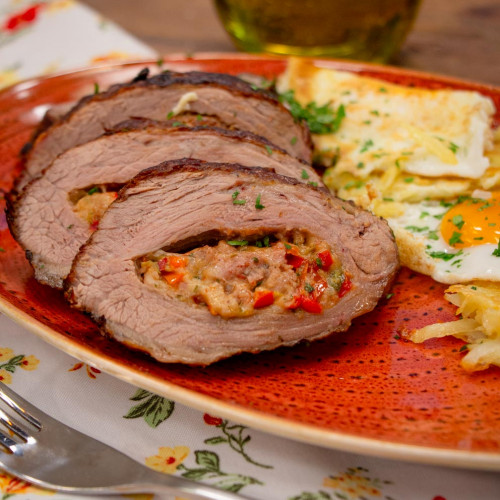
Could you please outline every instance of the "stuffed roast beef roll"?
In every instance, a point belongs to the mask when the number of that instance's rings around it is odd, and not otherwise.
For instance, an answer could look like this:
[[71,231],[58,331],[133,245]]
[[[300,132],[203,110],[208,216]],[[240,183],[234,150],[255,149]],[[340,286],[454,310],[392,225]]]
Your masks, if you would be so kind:
[[304,339],[313,340],[348,328],[352,319],[373,309],[391,282],[398,268],[397,248],[388,225],[377,217],[329,195],[326,191],[262,169],[189,160],[167,162],[141,172],[120,191],[118,198],[105,213],[98,228],[80,251],[65,284],[66,296],[75,307],[91,313],[105,331],[119,341],[147,352],[160,361],[205,365],[241,352],[257,352],[292,345]]

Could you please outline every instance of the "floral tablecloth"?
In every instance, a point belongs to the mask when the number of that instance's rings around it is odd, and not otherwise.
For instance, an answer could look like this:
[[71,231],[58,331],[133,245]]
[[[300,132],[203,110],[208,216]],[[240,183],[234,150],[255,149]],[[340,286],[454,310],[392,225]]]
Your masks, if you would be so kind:
[[[0,379],[43,410],[71,426],[119,449],[143,464],[165,473],[178,475],[209,483],[260,500],[369,500],[373,499],[398,500],[495,500],[500,498],[500,473],[471,471],[391,461],[326,449],[271,436],[217,416],[195,410],[121,381],[77,360],[47,344],[5,316],[0,316]],[[157,57],[153,51],[98,14],[72,0],[34,1],[20,0],[0,0],[0,88],[33,76],[78,68],[105,61]],[[69,499],[69,496],[41,490],[0,471],[0,500],[9,498],[34,500],[48,495],[56,499]]]

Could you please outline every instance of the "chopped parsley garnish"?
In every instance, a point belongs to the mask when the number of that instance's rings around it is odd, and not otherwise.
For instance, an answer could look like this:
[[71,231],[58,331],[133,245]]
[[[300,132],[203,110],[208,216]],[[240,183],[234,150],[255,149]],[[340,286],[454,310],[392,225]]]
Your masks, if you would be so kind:
[[261,204],[261,194],[259,194],[256,199],[255,204],[255,208],[259,210],[264,209],[265,207],[265,206]]
[[179,121],[175,121],[171,123],[173,127],[178,127],[185,126],[185,124]]
[[203,116],[201,114],[197,114],[196,119],[197,121],[201,121],[203,120]]
[[343,186],[343,188],[348,190],[349,189],[354,188],[358,189],[362,187],[364,184],[364,182],[360,180],[356,180],[358,181],[352,181]]
[[2,247],[0,247],[0,252],[6,252],[6,250]]
[[430,215],[429,212],[425,211],[421,212],[421,213],[419,217],[421,219]]
[[463,345],[459,350],[459,352],[463,352],[469,349],[467,344],[465,345]]
[[363,162],[359,162],[356,167],[357,169],[361,169],[365,167],[365,164]]
[[414,179],[413,177],[408,177],[402,180],[406,183],[411,183],[415,180]]
[[269,155],[272,155],[273,154],[273,150],[269,145],[265,145],[266,150]]
[[463,215],[456,215],[452,217],[451,221],[459,230],[462,229],[463,226],[465,222],[462,216]]
[[314,287],[309,284],[310,283],[305,283],[304,288],[307,291],[305,292],[312,293],[314,291]]
[[156,63],[158,67],[162,67],[164,63],[164,59],[162,58],[161,58],[157,60]]
[[494,205],[492,204],[494,203],[489,202],[486,202],[477,210],[482,211]]
[[497,247],[492,253],[492,255],[496,257],[500,257],[500,240]]
[[388,300],[394,296],[394,293],[390,293],[386,295],[386,300]]
[[429,227],[428,226],[422,227],[414,226],[410,225],[405,227],[406,230],[414,232],[419,232],[428,231],[429,229]]
[[260,248],[265,247],[269,247],[270,245],[270,240],[269,236],[265,236],[262,240],[257,240],[254,245]]
[[322,268],[323,266],[323,264],[320,258],[316,258],[315,261],[319,268]]
[[393,202],[394,200],[393,198],[387,197],[383,197],[383,201],[389,202]]
[[372,110],[371,109],[370,114],[377,116],[381,115],[380,114],[378,110]]
[[473,290],[477,290],[477,288],[478,287],[474,286],[469,287]]
[[429,256],[436,259],[440,259],[446,261],[452,260],[454,258],[460,255],[462,255],[463,251],[460,251],[454,254],[453,253],[449,253],[442,251],[437,251],[433,252],[427,252]]
[[249,244],[250,243],[246,240],[231,240],[227,241],[227,243],[232,246],[245,246]]
[[442,206],[446,208],[453,206],[453,203],[444,201],[445,200],[440,200],[439,204],[441,205],[439,206]]
[[366,152],[369,148],[373,146],[374,144],[373,140],[369,139],[363,143],[363,144],[360,150],[360,153]]
[[293,136],[290,140],[290,144],[293,145],[295,145],[296,144],[298,140],[296,136]]
[[430,230],[427,235],[428,239],[433,240],[439,240],[439,237],[437,233],[437,230]]
[[463,244],[463,242],[461,239],[462,233],[454,231],[449,241],[450,246],[453,246],[458,243]]
[[286,243],[284,243],[285,248],[287,249],[291,249],[292,247],[290,244]]
[[167,114],[167,119],[171,119],[174,115],[174,113],[175,112],[171,111]]
[[92,187],[87,193],[87,195],[91,195],[100,191],[100,188],[96,186]]
[[380,87],[379,90],[379,92],[386,93],[387,91],[388,90],[384,87]]
[[318,183],[313,181],[310,181],[306,184],[313,186],[313,187],[317,187],[318,185]]
[[292,115],[296,121],[305,121],[312,134],[328,134],[338,131],[345,116],[345,107],[341,103],[336,110],[331,107],[331,103],[327,103],[319,107],[314,101],[309,103],[304,107],[296,100],[293,89],[279,95],[280,102],[287,104]]
[[238,199],[239,191],[234,191],[232,195],[232,201],[234,205],[244,205],[246,202],[247,201]]
[[94,84],[94,95],[99,94],[100,90],[99,84],[96,81]]
[[301,176],[302,179],[309,179],[310,176],[309,175],[305,169],[302,169]]
[[448,147],[454,154],[458,152],[459,146],[452,142],[450,142]]

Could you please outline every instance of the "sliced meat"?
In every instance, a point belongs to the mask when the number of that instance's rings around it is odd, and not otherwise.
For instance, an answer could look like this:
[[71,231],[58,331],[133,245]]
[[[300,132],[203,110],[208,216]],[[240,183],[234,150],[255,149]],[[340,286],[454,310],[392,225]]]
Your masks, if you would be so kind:
[[[212,127],[198,127],[170,126],[166,123],[138,119],[125,122],[116,127],[117,133],[108,133],[99,138],[71,149],[60,155],[44,173],[27,185],[17,199],[11,197],[8,215],[12,233],[24,249],[34,268],[36,279],[59,289],[70,268],[73,258],[95,228],[102,213],[113,199],[114,191],[142,170],[167,159],[193,157],[211,161],[238,162],[245,165],[266,167],[285,175],[300,178],[305,182],[321,183],[317,174],[307,163],[289,155],[266,140],[247,132],[226,130]],[[90,196],[83,196],[88,192],[96,192]]]
[[271,93],[256,89],[239,78],[224,74],[196,72],[179,73],[167,72],[147,78],[147,70],[132,82],[113,86],[105,92],[84,97],[66,116],[37,136],[26,158],[26,170],[17,189],[21,189],[28,181],[51,164],[58,155],[74,146],[87,142],[97,137],[120,121],[136,116],[142,116],[154,119],[168,119],[169,114],[188,110],[194,113],[215,116],[229,126],[264,136],[293,155],[311,162],[311,140],[306,127],[296,122],[287,109]]
[[[104,215],[99,228],[82,248],[65,283],[66,296],[75,307],[91,313],[106,332],[121,342],[147,352],[160,361],[205,365],[240,352],[257,352],[295,344],[303,339],[313,340],[348,328],[352,319],[373,309],[391,282],[398,268],[397,248],[388,225],[382,220],[344,201],[334,198],[325,191],[262,169],[251,169],[237,165],[205,163],[193,160],[167,162],[142,172],[123,188],[118,198]],[[226,318],[214,313],[206,304],[167,293],[142,277],[144,262],[168,252],[186,252],[183,258],[203,259],[204,246],[224,240],[231,246],[246,241],[263,241],[274,236],[279,240],[291,234],[301,234],[312,238],[331,249],[332,261],[338,262],[349,284],[330,307],[308,312],[308,308],[266,303],[254,306],[254,312],[248,316]],[[217,284],[227,275],[234,280],[234,267],[217,266],[212,263],[212,278]],[[279,247],[270,247],[276,249],[266,257],[272,267]],[[244,204],[233,204],[235,191]],[[292,261],[282,269],[289,270],[296,265]],[[173,268],[180,267],[178,261],[169,262]],[[260,262],[259,256],[254,253],[251,260]],[[292,274],[287,272],[287,280],[293,282]],[[198,278],[193,268],[191,281]],[[162,273],[172,268],[158,267]],[[282,248],[293,247],[285,241]],[[228,287],[227,294],[235,293]]]

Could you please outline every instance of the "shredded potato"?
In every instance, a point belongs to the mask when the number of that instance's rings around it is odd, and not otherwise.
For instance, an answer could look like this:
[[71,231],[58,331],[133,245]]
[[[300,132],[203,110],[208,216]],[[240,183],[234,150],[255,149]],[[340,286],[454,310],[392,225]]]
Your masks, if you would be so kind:
[[465,285],[453,285],[446,290],[445,298],[458,307],[456,315],[462,315],[463,319],[447,323],[433,324],[409,333],[408,338],[414,342],[419,343],[432,338],[437,338],[452,335],[467,342],[468,353],[462,360],[462,366],[469,371],[483,370],[492,365],[500,366],[500,284],[491,282],[475,282]]

